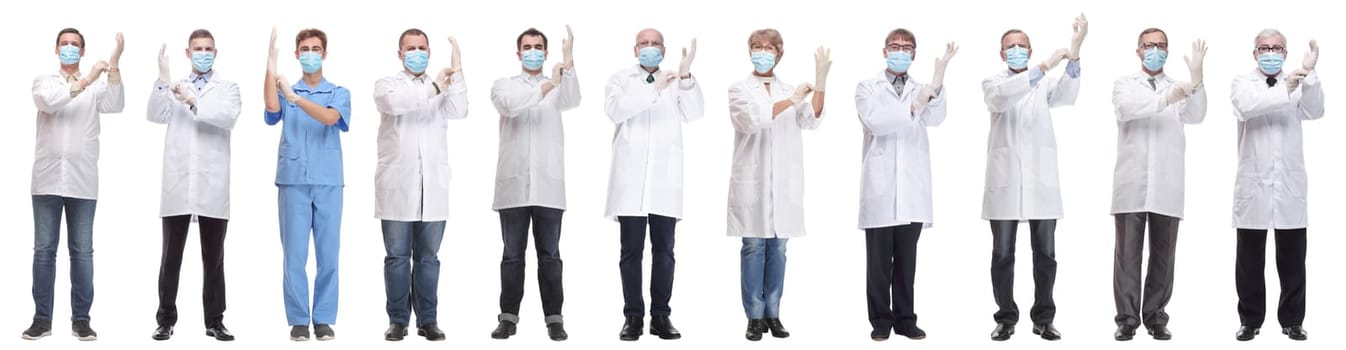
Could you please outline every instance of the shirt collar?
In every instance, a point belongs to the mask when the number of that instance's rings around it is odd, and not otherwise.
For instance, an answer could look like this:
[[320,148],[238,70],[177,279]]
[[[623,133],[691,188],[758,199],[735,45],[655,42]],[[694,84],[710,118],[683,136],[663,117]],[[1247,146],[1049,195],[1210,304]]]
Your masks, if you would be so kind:
[[83,73],[78,71],[73,75],[68,75],[63,71],[58,71],[58,74],[62,80],[63,81],[70,81],[73,76],[73,80],[77,80],[81,79],[82,74]]
[[194,83],[199,79],[203,79],[205,83],[209,83],[213,78],[213,69],[203,74],[198,74],[194,71],[189,74],[189,81]]
[[905,84],[909,77],[909,74],[904,74],[900,77],[886,70],[885,69],[884,74],[888,82],[893,85],[898,86],[906,85]]
[[310,88],[308,84],[304,81],[302,79],[297,81],[292,85],[292,89],[296,91],[303,91],[311,93],[317,92],[318,93],[333,92],[334,85],[330,84],[324,76],[316,87]]

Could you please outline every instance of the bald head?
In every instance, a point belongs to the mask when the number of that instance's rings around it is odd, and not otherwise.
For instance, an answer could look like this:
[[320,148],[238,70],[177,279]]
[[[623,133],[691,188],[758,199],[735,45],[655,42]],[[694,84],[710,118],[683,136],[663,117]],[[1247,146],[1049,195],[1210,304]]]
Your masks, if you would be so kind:
[[638,47],[645,43],[647,47],[651,43],[663,44],[663,37],[662,33],[655,29],[651,28],[647,28],[638,32],[635,42]]

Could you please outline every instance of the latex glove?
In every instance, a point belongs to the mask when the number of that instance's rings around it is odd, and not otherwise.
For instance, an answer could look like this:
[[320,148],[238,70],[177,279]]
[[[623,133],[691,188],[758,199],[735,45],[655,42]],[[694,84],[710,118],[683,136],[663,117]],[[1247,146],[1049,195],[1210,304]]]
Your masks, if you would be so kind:
[[678,76],[671,72],[665,71],[660,71],[653,85],[656,92],[662,91],[666,88],[673,82],[677,80]]
[[794,93],[789,99],[794,105],[800,104],[808,95],[814,91],[814,86],[808,83],[806,83],[796,86]]
[[1041,64],[1041,68],[1044,73],[1051,70],[1070,54],[1070,51],[1067,49],[1059,49],[1047,57]]
[[555,86],[560,86],[563,73],[563,69],[567,63],[563,62],[554,65],[553,71],[549,81],[547,81]]
[[1309,71],[1303,69],[1299,69],[1291,73],[1290,77],[1287,80],[1286,86],[1289,92],[1293,93],[1295,89],[1299,86],[1302,80],[1308,76]]
[[111,56],[108,61],[111,67],[119,67],[118,63],[123,51],[124,47],[124,40],[123,33],[119,32],[115,35],[116,45],[113,50]]
[[813,91],[820,92],[825,92],[826,79],[829,72],[832,62],[830,58],[830,49],[820,46],[819,46],[815,54],[816,69],[815,70],[815,81],[811,88]]
[[194,86],[185,82],[180,82],[172,87],[172,91],[177,100],[186,104],[194,107],[197,101],[197,98]]
[[273,27],[270,36],[270,42],[267,65],[266,68],[268,73],[273,76],[276,76],[276,69],[278,57],[278,50],[276,44],[277,31],[275,27]]
[[94,64],[89,73],[86,79],[91,84],[99,79],[101,75],[109,70],[110,64],[106,61],[101,61],[101,60]]
[[573,68],[573,33],[569,25],[566,25],[566,29],[567,35],[565,39],[564,38],[562,44],[563,62],[567,69]]
[[1319,51],[1318,46],[1316,40],[1311,40],[1309,43],[1310,48],[1309,52],[1305,54],[1302,65],[1304,70],[1311,71],[1315,69],[1318,59],[1319,55]]
[[1084,39],[1088,31],[1088,21],[1083,13],[1074,20],[1073,29],[1074,30],[1072,38],[1071,46],[1068,57],[1072,60],[1079,60],[1079,53]]
[[451,69],[454,69],[455,72],[461,70],[461,51],[458,43],[454,37],[450,36],[448,39],[452,48],[451,61]]
[[934,97],[935,97],[936,89],[931,86],[927,86],[922,88],[912,105],[912,112],[916,113],[923,110]]
[[278,90],[282,92],[283,96],[291,103],[295,103],[300,97],[294,92],[289,81],[282,75],[277,75],[276,78],[277,86]]
[[1184,56],[1184,59],[1189,67],[1191,82],[1194,87],[1202,85],[1203,79],[1203,63],[1207,48],[1204,40],[1198,39],[1192,43],[1192,57]]
[[1187,98],[1193,90],[1194,84],[1187,82],[1176,82],[1171,88],[1169,93],[1166,98],[1167,104],[1172,105]]
[[957,53],[958,47],[953,41],[947,44],[946,52],[944,56],[936,60],[934,76],[929,86],[934,90],[938,91],[942,87],[942,83],[949,60]]
[[166,84],[170,84],[172,82],[169,65],[169,58],[166,53],[166,44],[162,44],[159,53],[158,61],[159,73],[158,81]]
[[683,48],[682,53],[682,58],[679,66],[678,77],[686,76],[690,74],[690,68],[696,54],[696,39],[693,38],[688,48]]

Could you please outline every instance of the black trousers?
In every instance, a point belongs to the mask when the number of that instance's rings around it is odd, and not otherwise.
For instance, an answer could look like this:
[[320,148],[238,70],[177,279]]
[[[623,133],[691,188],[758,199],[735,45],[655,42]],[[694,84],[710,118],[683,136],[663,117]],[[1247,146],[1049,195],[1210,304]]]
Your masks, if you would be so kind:
[[866,247],[867,301],[869,321],[874,330],[885,332],[890,329],[904,331],[915,326],[917,317],[914,311],[914,280],[917,258],[917,244],[923,226],[922,222],[905,225],[866,229]]
[[[221,325],[226,307],[224,257],[224,245],[228,220],[197,216],[202,260],[204,284],[202,289],[205,327]],[[158,280],[159,302],[155,321],[160,325],[175,325],[178,318],[176,303],[182,260],[192,215],[162,217],[162,245],[161,266]]]
[[628,317],[644,317],[645,309],[642,287],[643,252],[645,247],[646,229],[648,224],[653,258],[650,284],[651,306],[649,311],[651,316],[668,316],[672,312],[669,303],[671,298],[675,263],[674,250],[676,218],[650,214],[648,217],[638,216],[623,216],[618,218],[620,224],[621,248],[619,266],[622,283],[624,302],[623,314]]
[[[1275,229],[1275,238],[1276,264],[1280,282],[1280,294],[1278,310],[1278,319],[1281,327],[1301,326],[1305,317],[1306,293],[1306,271],[1305,264],[1307,245],[1307,228],[1286,230]],[[1237,229],[1236,286],[1239,299],[1238,308],[1241,324],[1249,327],[1260,328],[1264,322],[1266,310],[1265,273],[1266,230]]]
[[[999,310],[992,316],[997,323],[1016,324],[1019,318],[1019,310],[1013,296],[1015,251],[1018,221],[991,220],[990,222],[993,238],[993,246],[991,268],[991,275],[994,297]],[[1030,220],[1031,239],[1035,293],[1034,303],[1030,311],[1030,317],[1034,324],[1049,324],[1053,322],[1056,309],[1053,297],[1053,291],[1057,265],[1054,254],[1054,235],[1056,220]]]
[[538,266],[537,276],[543,307],[544,316],[551,320],[559,321],[564,300],[564,293],[562,280],[563,264],[559,251],[559,244],[563,211],[559,209],[535,206],[502,209],[498,211],[501,220],[502,236],[504,247],[500,266],[501,280],[501,290],[500,299],[501,319],[516,322],[524,292],[525,266],[529,226],[531,221]]
[[[1179,218],[1148,212],[1115,214],[1116,234],[1113,275],[1113,289],[1117,313],[1114,320],[1117,325],[1137,327],[1143,323],[1148,329],[1167,325],[1170,316],[1164,311],[1173,293],[1175,255],[1179,222]],[[1141,268],[1147,222],[1149,229],[1150,250],[1148,270],[1141,286]]]

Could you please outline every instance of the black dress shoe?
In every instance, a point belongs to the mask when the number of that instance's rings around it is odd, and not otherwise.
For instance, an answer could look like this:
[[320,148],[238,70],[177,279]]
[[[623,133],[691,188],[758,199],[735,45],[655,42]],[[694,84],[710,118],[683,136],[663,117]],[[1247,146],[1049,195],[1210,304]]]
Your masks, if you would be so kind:
[[1307,340],[1307,333],[1302,326],[1292,326],[1288,327],[1284,327],[1282,330],[1282,333],[1289,336],[1290,339],[1300,341]]
[[1248,341],[1254,339],[1255,336],[1259,334],[1259,328],[1250,327],[1245,325],[1240,327],[1236,334],[1236,339],[1239,341]]
[[667,316],[652,316],[650,327],[650,333],[662,339],[669,340],[678,339],[682,338],[680,332],[673,326],[669,317]]
[[915,325],[911,325],[911,326],[899,329],[896,329],[895,333],[899,335],[904,336],[910,339],[917,340],[923,339],[927,336],[924,331]]
[[991,340],[998,341],[1003,341],[1007,340],[1015,333],[1015,329],[1014,325],[1005,323],[998,323],[991,336]]
[[633,341],[638,340],[643,333],[643,321],[642,317],[638,317],[628,316],[623,325],[619,334],[620,340],[627,341]]
[[568,339],[568,334],[565,330],[562,322],[553,322],[546,325],[549,338],[554,341],[563,341]]
[[152,339],[160,341],[164,340],[168,340],[173,334],[174,326],[168,325],[161,325],[157,327],[152,336]]
[[212,337],[219,341],[232,341],[236,338],[224,325],[220,324],[213,326],[207,328],[205,334],[207,336]]
[[779,318],[765,318],[764,321],[772,336],[776,338],[785,338],[789,337],[790,333],[786,329],[781,322]]
[[430,341],[442,341],[446,339],[445,333],[440,329],[438,328],[436,323],[429,323],[418,327],[417,335],[425,338]]
[[1132,340],[1136,332],[1137,327],[1133,326],[1126,325],[1122,325],[1117,328],[1114,334],[1114,339],[1117,341],[1128,341]]
[[890,329],[876,329],[871,331],[871,339],[875,341],[885,341],[889,339],[890,333]]
[[1172,339],[1172,335],[1169,329],[1162,325],[1158,325],[1151,327],[1147,327],[1148,334],[1152,336],[1156,340],[1168,340]]
[[392,323],[389,327],[385,332],[385,341],[399,341],[403,340],[408,333],[405,325],[400,324],[396,323]]
[[1036,324],[1033,329],[1033,333],[1041,336],[1043,339],[1051,341],[1059,340],[1061,336],[1060,332],[1051,324]]
[[762,339],[763,333],[767,328],[765,321],[758,319],[749,319],[745,333],[745,338],[750,341],[758,341]]
[[491,332],[491,338],[496,339],[507,339],[511,336],[516,334],[516,326],[514,322],[504,320],[500,320],[497,327]]

